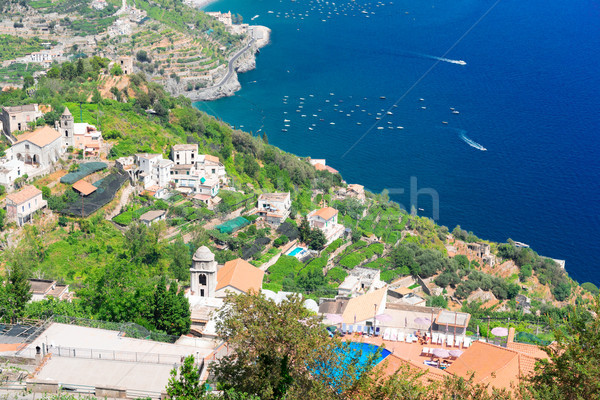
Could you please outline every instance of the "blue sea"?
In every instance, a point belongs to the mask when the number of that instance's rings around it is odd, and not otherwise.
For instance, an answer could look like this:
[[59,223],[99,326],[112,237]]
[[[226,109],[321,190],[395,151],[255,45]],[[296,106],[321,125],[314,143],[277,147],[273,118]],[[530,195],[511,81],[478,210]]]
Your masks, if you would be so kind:
[[[452,229],[457,224],[483,238],[501,242],[511,238],[528,244],[541,255],[566,260],[567,271],[573,279],[600,284],[600,263],[596,262],[600,239],[598,210],[600,166],[600,5],[597,1],[435,0],[350,1],[282,0],[221,0],[208,6],[206,11],[230,11],[243,15],[244,22],[268,26],[272,30],[271,43],[257,55],[257,69],[239,76],[243,88],[234,97],[195,104],[201,109],[253,134],[266,132],[270,143],[295,154],[327,159],[327,164],[339,170],[348,183],[359,183],[376,193],[388,188],[392,199],[411,209],[411,176],[419,191],[417,211]],[[424,188],[439,195],[439,214],[434,214],[434,201]]]

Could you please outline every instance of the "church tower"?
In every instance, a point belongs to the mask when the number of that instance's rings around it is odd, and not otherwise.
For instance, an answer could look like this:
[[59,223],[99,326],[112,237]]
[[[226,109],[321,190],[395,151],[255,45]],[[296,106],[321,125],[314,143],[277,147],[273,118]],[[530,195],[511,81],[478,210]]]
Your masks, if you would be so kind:
[[190,270],[191,294],[195,296],[204,297],[214,297],[217,284],[217,264],[213,253],[205,246],[198,248],[192,259],[192,267]]
[[74,118],[69,110],[66,106],[64,111],[60,118],[60,121],[56,121],[56,130],[62,135],[64,145],[68,147],[74,145]]

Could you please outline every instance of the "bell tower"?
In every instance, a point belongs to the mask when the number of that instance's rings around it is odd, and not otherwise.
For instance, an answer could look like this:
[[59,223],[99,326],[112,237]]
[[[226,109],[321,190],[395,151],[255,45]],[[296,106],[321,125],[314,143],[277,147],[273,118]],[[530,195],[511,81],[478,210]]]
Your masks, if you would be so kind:
[[64,111],[60,118],[60,121],[57,121],[56,126],[57,131],[61,134],[65,146],[74,146],[74,118],[69,110],[66,106]]
[[190,268],[190,272],[191,294],[195,296],[204,297],[214,297],[217,284],[217,264],[213,253],[205,246],[198,248],[192,259],[192,268]]

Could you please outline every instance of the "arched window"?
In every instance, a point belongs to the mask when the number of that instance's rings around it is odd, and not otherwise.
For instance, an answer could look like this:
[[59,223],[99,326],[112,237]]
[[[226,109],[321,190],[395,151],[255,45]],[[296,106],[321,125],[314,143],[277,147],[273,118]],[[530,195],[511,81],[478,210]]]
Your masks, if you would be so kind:
[[69,136],[68,131],[69,130],[65,130],[65,137],[68,137]]
[[207,283],[207,278],[205,274],[200,274],[199,277],[199,284],[202,285],[206,285]]

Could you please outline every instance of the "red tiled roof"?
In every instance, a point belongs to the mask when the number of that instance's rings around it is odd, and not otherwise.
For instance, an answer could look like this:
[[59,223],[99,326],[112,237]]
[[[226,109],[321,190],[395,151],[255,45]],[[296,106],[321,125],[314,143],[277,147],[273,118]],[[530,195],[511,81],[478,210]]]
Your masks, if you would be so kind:
[[43,193],[33,185],[28,185],[19,191],[11,194],[7,196],[7,200],[9,200],[18,205],[35,197]]
[[258,292],[261,288],[264,275],[264,271],[252,265],[240,258],[228,262],[217,272],[217,285],[216,290],[219,290],[228,286],[231,286],[247,294],[251,289]]
[[35,130],[36,131],[26,133],[21,135],[17,137],[17,143],[20,143],[24,141],[28,141],[40,147],[44,147],[49,144],[53,142],[61,137],[60,133],[54,129],[48,126],[44,126]]
[[79,192],[85,196],[87,196],[97,190],[97,187],[83,180],[80,180],[73,184],[73,189],[74,189]]
[[318,216],[326,220],[329,220],[338,214],[338,210],[334,208],[330,207],[324,207],[326,208],[322,208],[314,213],[313,216]]

